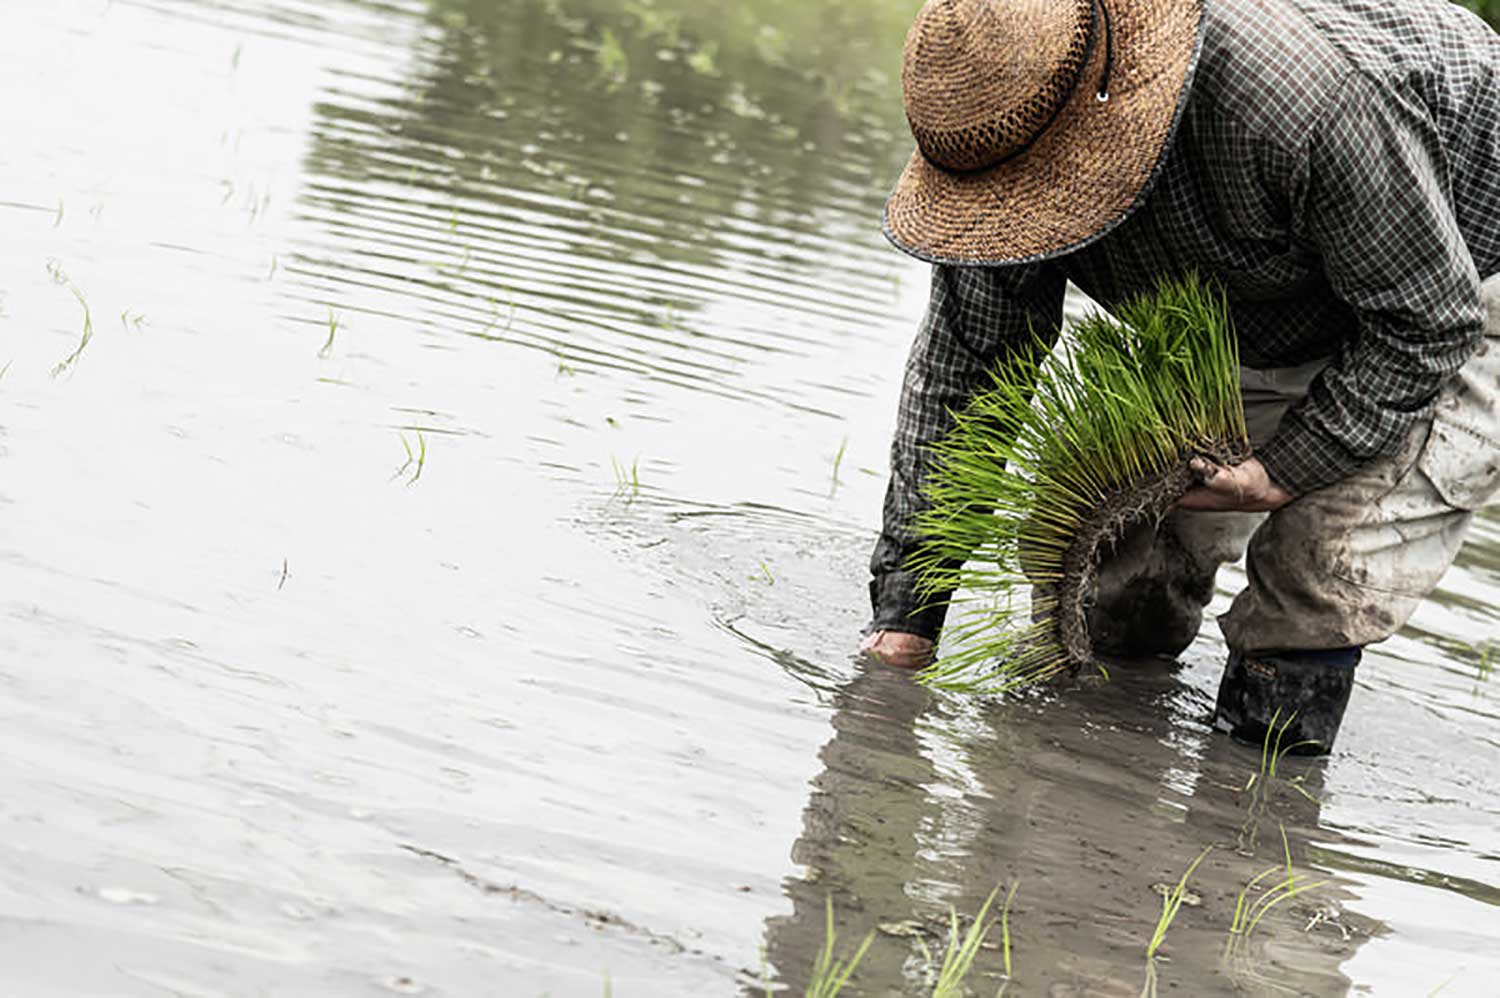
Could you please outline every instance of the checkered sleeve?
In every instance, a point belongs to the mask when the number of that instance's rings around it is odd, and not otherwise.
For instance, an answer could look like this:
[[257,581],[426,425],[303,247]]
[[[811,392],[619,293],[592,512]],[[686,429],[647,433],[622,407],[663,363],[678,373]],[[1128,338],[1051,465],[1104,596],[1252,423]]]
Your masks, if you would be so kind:
[[928,306],[914,342],[906,368],[891,451],[891,473],[885,500],[883,529],[872,554],[870,593],[874,616],[867,630],[894,630],[934,638],[945,620],[947,593],[922,599],[915,591],[915,577],[904,567],[918,540],[912,528],[914,516],[928,505],[923,493],[930,466],[929,447],[953,426],[953,412],[960,409],[988,383],[988,372],[1012,350],[1029,342],[1033,332],[1051,342],[1061,325],[1065,279],[1053,264],[1038,264],[1006,268],[934,267]]
[[1416,422],[1428,414],[1443,383],[1459,369],[1481,339],[1484,319],[1476,269],[1451,208],[1445,158],[1436,126],[1416,96],[1381,88],[1357,73],[1346,80],[1340,98],[1329,107],[1307,149],[1305,171],[1296,183],[1295,232],[1319,251],[1330,286],[1359,315],[1358,337],[1342,350],[1259,455],[1272,479],[1296,495],[1339,481],[1373,459],[1396,452]]

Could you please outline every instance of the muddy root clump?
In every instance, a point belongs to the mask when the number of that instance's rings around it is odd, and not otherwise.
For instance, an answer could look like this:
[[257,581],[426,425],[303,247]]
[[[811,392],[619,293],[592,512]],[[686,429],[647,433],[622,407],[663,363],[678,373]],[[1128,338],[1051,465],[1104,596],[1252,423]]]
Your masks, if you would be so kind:
[[933,447],[934,465],[923,490],[929,506],[915,520],[920,542],[908,564],[929,602],[964,605],[961,615],[950,612],[936,662],[919,676],[932,687],[999,693],[1096,661],[1088,621],[1102,554],[1134,524],[1161,520],[1196,481],[1188,462],[1199,454],[1226,466],[1242,462],[1250,453],[1239,392],[1237,348],[1222,297],[1191,278],[1161,284],[1154,293],[1117,306],[1114,315],[1096,314],[1074,327],[1061,347],[1040,336],[1031,349],[1018,348],[991,373],[992,385],[954,415],[954,427]]
[[[1095,647],[1088,623],[1088,610],[1093,606],[1097,585],[1097,575],[1103,552],[1111,548],[1132,526],[1144,522],[1160,523],[1185,493],[1199,482],[1186,457],[1170,470],[1152,475],[1110,494],[1083,517],[1078,534],[1062,558],[1062,577],[1055,587],[1057,640],[1066,656],[1066,666],[1081,668],[1094,661]],[[1197,449],[1193,456],[1203,455],[1224,466],[1241,463],[1250,456],[1249,448],[1237,442],[1214,444]]]

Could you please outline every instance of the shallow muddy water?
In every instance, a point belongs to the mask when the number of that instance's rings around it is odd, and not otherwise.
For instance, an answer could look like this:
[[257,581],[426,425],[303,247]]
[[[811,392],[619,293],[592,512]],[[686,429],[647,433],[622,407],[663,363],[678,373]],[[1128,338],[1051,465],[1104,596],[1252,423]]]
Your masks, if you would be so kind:
[[[1245,789],[1261,758],[1204,727],[1223,649],[1211,623],[1180,666],[1118,670],[1113,682],[989,704],[936,698],[850,654],[866,614],[864,586],[903,358],[925,295],[926,270],[884,246],[876,227],[883,195],[907,151],[893,70],[913,3],[635,0],[11,0],[0,33],[0,370],[0,996],[673,996],[802,994],[831,898],[843,945],[878,933],[848,995],[921,996],[949,905],[972,914],[995,886],[1014,884],[1012,995],[1140,995],[1161,895],[1208,846],[1156,968],[1161,994],[1491,995],[1500,965],[1500,688],[1482,651],[1500,621],[1500,519],[1485,515],[1460,563],[1406,632],[1367,657],[1338,754]],[[1273,908],[1231,960],[1222,957],[1240,888],[1284,856],[1281,828],[1300,884],[1325,883]],[[1002,954],[982,952],[974,993],[993,994]]]

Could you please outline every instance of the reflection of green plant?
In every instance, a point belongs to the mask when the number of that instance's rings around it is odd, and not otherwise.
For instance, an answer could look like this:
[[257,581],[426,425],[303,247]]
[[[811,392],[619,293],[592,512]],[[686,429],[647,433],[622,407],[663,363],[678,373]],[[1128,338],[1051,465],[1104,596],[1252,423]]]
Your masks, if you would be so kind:
[[607,81],[611,89],[617,88],[625,83],[629,74],[629,60],[624,48],[619,39],[610,28],[606,27],[601,30],[600,36],[595,48],[595,59],[601,78]]
[[[902,39],[919,4],[910,0],[701,0],[434,0],[438,22],[467,34],[483,30],[499,17],[508,17],[510,38],[540,28],[539,13],[574,37],[570,45],[589,52],[597,70],[596,80],[611,92],[626,93],[667,83],[667,93],[700,99],[712,96],[700,86],[748,85],[754,104],[774,103],[777,116],[792,119],[809,116],[808,88],[799,92],[785,88],[787,73],[800,78],[841,117],[873,113],[899,128],[901,99],[895,85]],[[697,79],[692,83],[659,77],[679,74],[685,69]],[[786,104],[794,94],[800,105]]]
[[713,77],[720,75],[717,65],[718,44],[714,42],[708,42],[695,49],[688,55],[687,63],[693,70],[701,75]]
[[1074,328],[1072,343],[1048,357],[1045,344],[1017,352],[993,373],[993,386],[957,415],[955,428],[935,448],[937,466],[926,490],[932,506],[917,519],[922,542],[911,563],[928,595],[964,590],[993,604],[945,633],[942,658],[922,676],[932,686],[998,692],[1094,661],[1086,617],[1100,553],[1133,523],[1161,518],[1194,481],[1188,460],[1198,453],[1233,464],[1249,453],[1239,392],[1237,349],[1222,299],[1191,279],[1171,282],[1116,309],[1118,320],[1097,313]]
[[682,16],[680,12],[657,7],[653,0],[623,0],[621,7],[638,23],[642,36],[656,39],[668,47],[679,44],[681,34]]

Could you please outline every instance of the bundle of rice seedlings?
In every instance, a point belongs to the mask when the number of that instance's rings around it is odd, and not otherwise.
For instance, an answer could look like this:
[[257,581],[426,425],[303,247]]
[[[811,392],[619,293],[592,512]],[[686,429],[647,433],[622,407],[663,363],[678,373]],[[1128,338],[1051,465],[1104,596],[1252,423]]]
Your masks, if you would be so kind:
[[958,591],[952,602],[982,605],[945,629],[938,659],[919,677],[931,686],[974,692],[1001,692],[1096,662],[1087,622],[1100,558],[1128,527],[1143,521],[1159,521],[1197,480],[1188,463],[1198,455],[1225,466],[1240,463],[1250,455],[1239,388],[1237,346],[1222,297],[1191,277],[1166,283],[1108,314],[1093,313],[1054,351],[1038,339],[1032,350],[1019,350],[991,373],[993,384],[956,415],[956,426],[934,448],[935,467],[925,491],[931,505],[916,521],[921,540],[910,564],[928,597]]

